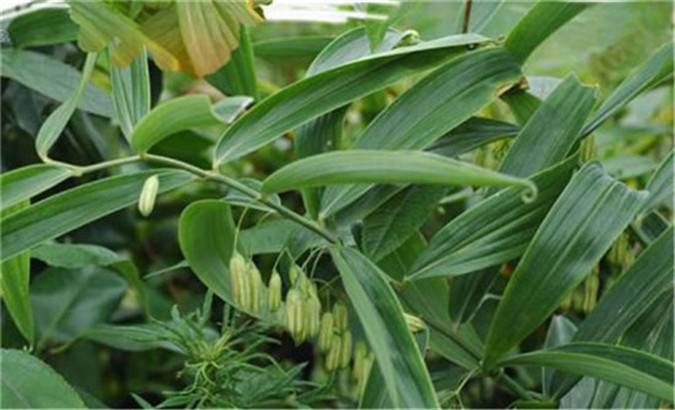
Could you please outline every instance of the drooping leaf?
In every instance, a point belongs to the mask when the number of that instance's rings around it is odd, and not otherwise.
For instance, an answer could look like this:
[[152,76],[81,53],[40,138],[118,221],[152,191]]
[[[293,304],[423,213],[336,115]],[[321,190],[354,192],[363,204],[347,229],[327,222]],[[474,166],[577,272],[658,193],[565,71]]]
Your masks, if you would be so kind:
[[586,136],[592,132],[598,127],[607,119],[613,115],[639,94],[661,83],[673,74],[673,43],[670,42],[659,49],[643,64],[636,69],[608,96],[586,124],[582,132],[582,136]]
[[4,209],[20,202],[28,199],[58,184],[71,176],[71,173],[65,168],[53,165],[39,164],[16,169],[2,174],[0,174],[0,190],[2,194],[0,197],[0,209]]
[[287,131],[295,128],[320,115],[324,114],[371,93],[414,73],[439,65],[469,45],[485,42],[486,38],[474,35],[447,37],[413,46],[403,47],[387,52],[375,54],[347,64],[330,69],[296,82],[264,100],[246,114],[222,135],[216,147],[214,164],[219,165],[243,156],[272,141]]
[[3,374],[1,381],[2,388],[0,397],[2,398],[0,403],[3,408],[19,408],[23,409],[38,408],[86,408],[82,400],[71,386],[54,370],[36,357],[26,352],[12,349],[1,349],[0,354],[0,364]]
[[409,279],[413,280],[441,276],[454,276],[476,271],[503,263],[522,255],[541,222],[566,185],[573,171],[576,161],[575,157],[533,176],[532,181],[540,190],[536,200],[528,204],[521,203],[520,190],[516,188],[505,189],[482,201],[451,221],[434,235],[429,244],[412,267]]
[[118,305],[128,286],[126,281],[113,272],[99,267],[92,266],[74,270],[55,268],[50,268],[37,277],[35,281],[31,284],[30,297],[35,316],[37,335],[39,341],[38,346],[42,347],[48,342],[66,342],[75,338],[94,325],[108,320]]
[[[3,48],[0,58],[2,65],[2,76],[12,79],[57,101],[64,102],[70,99],[81,81],[82,75],[77,69],[45,55],[31,51],[11,48]],[[106,117],[112,117],[114,112],[110,96],[104,91],[95,85],[88,83],[77,106],[82,110]]]
[[607,176],[597,163],[588,163],[574,177],[555,203],[538,229],[519,263],[504,292],[492,321],[487,339],[485,364],[488,368],[528,335],[556,309],[561,301],[582,282],[593,266],[609,248],[615,238],[631,221],[644,203],[647,196],[645,192],[637,193]]
[[2,247],[2,261],[31,248],[46,240],[52,239],[106,215],[133,204],[137,201],[145,180],[151,175],[159,175],[159,192],[162,193],[186,184],[194,180],[193,176],[183,171],[165,170],[155,170],[111,177],[86,184],[51,197],[37,203],[24,210],[10,216],[3,221],[3,229],[0,235]]
[[394,407],[437,408],[438,404],[429,375],[404,318],[402,309],[399,302],[387,281],[384,273],[358,252],[352,249],[341,247],[332,247],[330,253],[341,275],[346,291],[354,305],[358,306],[357,313],[383,378]]
[[[30,256],[28,252],[23,252],[4,261],[0,265],[0,278],[2,294],[2,301],[17,328],[30,345],[34,344],[35,336],[35,329],[33,313],[29,298],[30,268]],[[25,200],[2,210],[2,218],[26,208],[30,205],[29,201]]]
[[9,39],[13,47],[17,48],[43,46],[58,44],[74,41],[77,37],[78,27],[70,20],[67,8],[43,8],[19,16],[11,20],[7,28]]
[[672,403],[674,393],[673,386],[673,376],[674,368],[673,363],[653,355],[634,349],[597,343],[573,343],[549,350],[541,350],[510,357],[498,362],[500,366],[524,365],[531,366],[544,366],[579,375],[585,375],[608,381],[655,396]]
[[673,175],[673,151],[664,159],[656,170],[655,170],[648,183],[646,189],[650,194],[644,212],[647,213],[663,205],[672,211],[673,209],[673,190],[675,185]]
[[492,142],[503,138],[516,136],[519,132],[519,128],[513,124],[492,119],[479,117],[472,117],[439,139],[430,146],[428,150],[435,153],[447,156],[457,156]]
[[589,6],[589,3],[554,1],[538,1],[516,25],[511,31],[506,39],[505,46],[516,58],[520,64],[524,63],[535,49],[542,43],[552,34],[574,17]]
[[53,111],[41,126],[35,141],[36,149],[39,156],[43,159],[47,157],[50,149],[54,144],[65,128],[68,122],[77,108],[80,99],[85,89],[97,58],[97,54],[91,52],[87,57],[82,72],[82,77],[80,82],[71,97],[64,101],[57,109]]
[[151,103],[150,84],[147,53],[144,49],[134,59],[128,67],[124,68],[111,64],[110,69],[110,77],[112,85],[112,98],[116,114],[122,130],[127,139],[131,138],[135,127],[145,116],[150,110]]
[[427,152],[410,151],[348,150],[320,154],[289,164],[271,175],[263,182],[262,193],[278,192],[294,188],[302,188],[337,184],[360,183],[398,183],[456,185],[462,186],[473,185],[487,186],[498,185],[510,185],[525,188],[532,195],[537,188],[528,180],[515,178],[466,163]]
[[[517,82],[520,77],[520,69],[508,52],[500,47],[473,52],[453,60],[434,71],[409,89],[374,119],[359,137],[353,148],[363,150],[422,150],[463,122],[492,101],[502,92]],[[334,187],[327,189],[323,196],[321,213],[323,217],[329,216],[365,193],[369,187],[363,186]]]

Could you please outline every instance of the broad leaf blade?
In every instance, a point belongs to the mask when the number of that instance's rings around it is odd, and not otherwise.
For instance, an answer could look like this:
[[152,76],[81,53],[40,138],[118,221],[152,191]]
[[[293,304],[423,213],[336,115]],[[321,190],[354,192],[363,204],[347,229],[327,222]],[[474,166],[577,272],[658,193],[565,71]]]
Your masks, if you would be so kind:
[[297,127],[312,119],[342,106],[349,102],[376,91],[413,73],[421,71],[440,64],[449,58],[448,51],[458,51],[469,45],[487,41],[484,37],[473,35],[463,35],[444,38],[414,46],[400,48],[389,52],[381,53],[325,71],[297,82],[264,100],[240,119],[222,135],[216,146],[214,161],[216,166],[243,156],[272,141],[287,131]]
[[106,215],[136,203],[145,180],[151,175],[158,175],[160,180],[159,192],[162,193],[186,184],[192,181],[195,177],[183,171],[163,170],[149,171],[117,176],[97,181],[66,191],[37,203],[24,210],[10,216],[3,221],[3,229],[0,237],[2,245],[2,261],[23,251],[28,250],[46,240],[52,239]]
[[632,220],[646,199],[646,192],[635,193],[624,185],[608,177],[596,163],[589,163],[574,177],[553,206],[537,231],[509,282],[492,321],[486,344],[486,364],[488,368],[539,326],[558,306],[563,299],[582,282],[593,266],[608,249],[615,238]]
[[395,407],[420,408],[437,408],[438,404],[429,375],[404,318],[402,309],[399,302],[386,279],[385,274],[358,252],[352,249],[341,247],[332,247],[331,254],[342,278],[346,290],[354,305],[358,307],[356,310],[372,350],[375,354],[376,362],[383,376],[391,399]]
[[314,187],[335,184],[362,183],[397,183],[455,185],[463,186],[472,185],[487,186],[508,185],[526,188],[531,195],[537,188],[528,180],[515,178],[469,164],[427,152],[412,151],[349,150],[332,152],[317,155],[289,164],[271,175],[263,182],[262,193],[278,192],[294,188]]
[[58,184],[71,176],[71,173],[65,168],[53,165],[39,164],[16,169],[2,174],[0,174],[0,209],[4,209],[25,200],[29,199],[38,194]]

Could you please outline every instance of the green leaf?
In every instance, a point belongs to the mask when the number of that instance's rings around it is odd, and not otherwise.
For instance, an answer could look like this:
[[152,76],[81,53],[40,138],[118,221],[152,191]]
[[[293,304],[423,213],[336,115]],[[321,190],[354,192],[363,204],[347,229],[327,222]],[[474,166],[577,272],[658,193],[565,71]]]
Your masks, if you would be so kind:
[[[112,85],[112,97],[116,115],[120,123],[120,126],[127,139],[131,138],[133,132],[135,127],[146,115],[150,110],[151,105],[150,82],[147,51],[143,50],[131,63],[129,67],[125,68],[121,68],[113,64],[110,65],[110,77]],[[109,55],[111,56],[112,48],[109,48]]]
[[589,6],[589,3],[554,1],[545,1],[541,0],[530,9],[527,13],[516,25],[511,31],[508,36],[505,43],[505,47],[513,53],[519,63],[522,64],[526,61],[533,51],[552,34],[574,17]]
[[42,361],[26,352],[12,349],[1,349],[0,354],[0,367],[5,377],[2,377],[1,408],[19,408],[23,409],[48,408],[86,408],[82,400],[71,386],[56,372]]
[[534,176],[532,181],[540,190],[536,200],[525,205],[520,198],[521,192],[518,188],[509,188],[501,191],[479,203],[451,221],[437,232],[412,267],[409,279],[414,280],[433,277],[455,276],[472,272],[502,263],[518,257],[524,252],[541,222],[568,182],[576,163],[576,157],[569,159]]
[[68,190],[39,202],[22,211],[14,214],[3,220],[3,229],[0,235],[0,242],[2,246],[2,261],[23,251],[33,248],[42,242],[59,236],[113,212],[136,203],[145,180],[151,175],[158,175],[160,180],[159,193],[166,192],[195,180],[192,175],[182,171],[166,170],[156,170],[116,176],[93,182]]
[[[26,50],[7,48],[3,48],[0,58],[2,66],[2,76],[12,79],[53,99],[60,102],[68,101],[72,97],[73,93],[81,82],[82,76],[80,72],[74,68],[57,60],[42,54]],[[106,117],[111,118],[114,112],[110,96],[104,91],[90,82],[83,93],[78,106],[82,110]]]
[[[422,150],[469,118],[482,108],[496,99],[499,94],[518,81],[521,75],[520,69],[508,52],[501,48],[491,48],[470,53],[453,60],[434,71],[409,89],[371,122],[358,139],[353,148],[363,150]],[[327,189],[323,196],[321,214],[324,218],[347,205],[367,191],[369,186],[334,187]]]
[[445,195],[446,189],[432,186],[422,187],[414,186],[406,189],[394,196],[364,219],[362,234],[362,247],[365,255],[375,262],[381,260],[401,245],[424,224],[432,210],[440,199]]
[[38,341],[38,348],[44,347],[47,342],[67,342],[77,337],[83,332],[96,324],[108,320],[119,304],[128,286],[126,281],[113,272],[99,267],[90,266],[80,269],[72,270],[57,268],[49,268],[36,278],[31,285],[30,297],[35,316]]
[[479,117],[472,117],[439,139],[430,146],[428,150],[435,153],[446,156],[456,156],[473,150],[479,147],[503,138],[512,137],[517,135],[519,131],[519,127],[513,124],[492,119]]
[[670,402],[673,400],[673,376],[674,368],[673,363],[653,355],[634,349],[597,343],[571,343],[555,349],[537,351],[507,358],[498,363],[499,366],[512,366],[517,365],[549,367],[574,374],[589,376],[614,383],[649,394]]
[[17,48],[43,46],[65,43],[73,41],[77,38],[78,27],[70,19],[68,10],[65,8],[47,8],[35,10],[19,16],[11,20],[7,28],[12,46]]
[[496,361],[536,329],[558,306],[561,301],[580,284],[616,238],[627,226],[645,202],[646,192],[633,192],[624,185],[608,177],[597,163],[590,163],[585,165],[579,173],[574,176],[539,227],[508,283],[492,321],[486,343],[485,367],[490,369]]
[[[220,124],[224,124],[226,119],[232,115],[227,112],[233,108],[227,98],[212,106],[209,97],[203,94],[191,95],[175,98],[163,103],[156,107],[139,122],[131,136],[131,145],[140,153],[145,153],[162,140],[173,134],[193,128]],[[236,105],[250,102],[246,100],[236,99]],[[225,115],[225,119],[220,116],[221,109]]]
[[593,88],[582,86],[574,75],[570,75],[563,81],[537,109],[519,133],[509,151],[500,168],[500,172],[521,177],[527,177],[562,160],[574,145],[586,119],[594,105]]
[[377,50],[385,38],[388,28],[404,15],[410,7],[410,3],[401,2],[399,3],[367,3],[364,5],[366,14],[381,16],[382,18],[368,18],[364,20],[364,27],[367,34],[368,43],[371,50]]
[[68,122],[77,108],[80,99],[86,87],[94,67],[97,57],[96,53],[87,54],[87,56],[82,73],[81,80],[73,95],[65,101],[57,109],[52,112],[42,125],[36,138],[35,144],[38,155],[43,159],[47,158],[50,149],[64,130]]
[[331,255],[342,278],[346,291],[354,305],[371,348],[374,353],[377,365],[385,380],[385,384],[394,407],[419,408],[435,408],[439,407],[428,372],[406,323],[400,303],[388,283],[385,274],[358,252],[352,249],[341,247],[331,247]]
[[[33,345],[35,338],[35,328],[33,312],[29,299],[30,267],[30,257],[28,252],[24,252],[4,261],[0,265],[0,278],[2,294],[2,299],[7,310],[17,328],[29,343]],[[26,200],[4,209],[2,212],[3,217],[28,207],[31,204]]]
[[475,35],[464,35],[447,37],[413,46],[399,48],[388,52],[380,53],[330,69],[296,82],[264,100],[247,113],[221,136],[216,147],[214,162],[216,166],[243,156],[272,141],[287,131],[298,127],[311,119],[340,107],[347,103],[376,91],[414,73],[431,68],[447,60],[468,45],[484,42],[486,38]]
[[239,46],[234,51],[229,62],[212,74],[206,77],[207,81],[228,96],[239,95],[247,95],[253,97],[253,99],[258,100],[258,89],[256,69],[254,64],[255,60],[254,50],[249,31],[247,27],[243,26],[240,29]]
[[669,155],[664,159],[656,170],[652,175],[647,185],[646,190],[649,191],[650,195],[644,210],[645,214],[663,205],[672,211],[673,209],[673,189],[674,185],[673,170],[673,151],[671,151]]
[[[568,344],[572,340],[577,328],[572,321],[561,315],[555,315],[551,320],[549,325],[544,347],[547,350]],[[542,371],[542,391],[545,397],[551,397],[551,382],[555,371],[545,368]]]
[[230,288],[229,262],[235,247],[235,227],[229,205],[223,201],[215,200],[202,200],[191,203],[181,214],[179,222],[179,242],[182,252],[193,271],[204,284],[217,295],[228,303],[233,304]]
[[123,326],[101,323],[92,327],[83,333],[81,337],[119,350],[135,352],[151,350],[160,348],[176,352],[182,353],[181,348],[166,340],[165,330],[156,324],[144,324]]
[[498,268],[489,268],[474,272],[470,274],[453,277],[450,284],[449,306],[448,311],[452,319],[458,323],[464,323],[468,322],[482,305],[486,294],[498,277]]
[[239,237],[242,249],[249,255],[280,253],[286,248],[293,256],[298,257],[307,250],[312,247],[326,245],[326,240],[314,232],[309,230],[298,224],[286,219],[272,219],[248,229],[241,231]]
[[[259,210],[263,212],[275,213],[275,210],[253,199],[249,196],[245,195],[239,191],[232,189],[228,191],[223,200],[233,206],[237,206]],[[248,187],[260,192],[262,182],[256,179],[248,178],[242,178],[238,181]],[[277,205],[281,205],[281,201],[278,195],[271,195],[266,198],[272,201]]]
[[639,94],[659,84],[672,75],[673,71],[673,43],[670,42],[659,49],[644,63],[632,72],[605,100],[600,107],[595,112],[582,131],[582,135],[585,136],[591,133],[607,119],[616,113]]
[[537,97],[520,88],[515,88],[508,91],[501,96],[502,100],[507,103],[516,121],[521,127],[526,125],[529,120],[542,103],[540,99]]
[[37,164],[15,169],[6,173],[0,174],[0,190],[2,194],[0,198],[0,209],[5,209],[30,198],[58,184],[71,176],[71,173],[65,168],[53,165]]
[[311,59],[315,57],[330,43],[335,40],[333,36],[307,36],[287,37],[266,39],[254,42],[253,44],[256,57],[271,60],[304,59]]
[[278,192],[294,188],[313,187],[334,184],[361,183],[400,183],[454,185],[464,186],[473,185],[487,186],[500,185],[509,185],[526,188],[525,194],[536,194],[536,186],[529,180],[515,178],[466,163],[427,152],[411,151],[348,150],[325,153],[317,155],[291,163],[272,174],[263,182],[262,193]]

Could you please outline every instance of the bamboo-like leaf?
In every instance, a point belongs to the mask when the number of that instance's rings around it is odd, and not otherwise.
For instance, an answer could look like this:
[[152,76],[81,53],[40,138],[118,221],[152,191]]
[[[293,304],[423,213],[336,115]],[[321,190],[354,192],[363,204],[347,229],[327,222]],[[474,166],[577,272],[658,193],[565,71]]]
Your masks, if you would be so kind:
[[[550,349],[569,344],[577,330],[577,326],[571,321],[564,316],[560,315],[554,315],[550,322],[546,338],[544,345],[544,349]],[[552,369],[544,368],[542,371],[542,391],[545,397],[551,397],[551,382],[554,372]]]
[[123,132],[127,139],[131,138],[133,132],[135,127],[150,110],[151,103],[149,69],[147,60],[148,58],[147,53],[144,49],[131,63],[129,67],[123,69],[111,63],[110,70],[110,77],[112,85],[112,97],[116,114]]
[[[69,100],[78,86],[82,81],[82,74],[73,67],[45,55],[26,50],[7,48],[3,48],[0,58],[2,65],[2,76],[9,78],[37,91],[46,96],[60,102],[64,102]],[[114,112],[110,96],[104,91],[89,82],[79,102],[79,109],[106,117],[112,117]]]
[[673,363],[653,355],[634,349],[597,343],[571,343],[555,349],[536,351],[507,358],[498,363],[501,367],[518,365],[551,367],[558,370],[574,374],[589,376],[608,381],[655,396],[672,403],[674,394],[673,385],[673,378],[674,368]]
[[67,124],[77,107],[88,82],[96,61],[97,53],[89,53],[87,57],[82,72],[82,77],[80,82],[73,95],[55,110],[50,115],[42,125],[36,138],[36,149],[39,156],[44,159],[48,156],[48,152],[65,128]]
[[362,247],[365,255],[376,262],[384,258],[401,245],[424,224],[432,210],[440,199],[445,195],[446,188],[430,186],[423,187],[412,186],[394,196],[363,220]]
[[435,153],[447,156],[457,156],[499,139],[516,136],[519,131],[519,127],[513,124],[497,120],[479,117],[472,117],[454,129],[431,145],[428,150]]
[[566,185],[573,171],[576,161],[574,157],[534,176],[531,180],[541,189],[534,203],[523,204],[520,198],[521,192],[516,188],[505,189],[482,201],[451,221],[434,235],[428,246],[413,265],[409,279],[414,280],[431,277],[454,276],[476,271],[508,261],[522,255],[541,222]]
[[258,100],[258,83],[255,65],[255,59],[254,50],[249,31],[246,26],[240,27],[239,46],[233,51],[231,60],[215,72],[206,77],[207,81],[228,96],[243,95],[251,96],[253,99]]
[[267,39],[253,43],[256,57],[272,60],[278,59],[282,60],[298,58],[302,58],[311,59],[318,55],[326,46],[335,39],[329,36],[299,36],[297,37],[288,37]]
[[[30,256],[28,252],[23,252],[4,261],[0,265],[0,287],[2,291],[2,299],[7,310],[17,328],[32,347],[35,339],[35,328],[33,312],[29,297],[30,269]],[[25,200],[2,210],[2,214],[3,218],[11,214],[26,208],[30,205],[29,201]]]
[[485,364],[487,368],[494,366],[495,362],[528,335],[556,309],[561,301],[582,282],[593,266],[602,257],[618,234],[629,224],[646,200],[646,192],[633,192],[624,185],[608,177],[597,163],[589,163],[574,177],[553,206],[537,231],[509,282],[493,318],[487,339]]
[[[470,53],[451,61],[433,72],[417,83],[374,119],[358,139],[353,148],[369,150],[422,150],[463,122],[492,101],[502,92],[518,81],[521,75],[520,69],[508,52],[500,48],[493,48]],[[323,196],[321,213],[323,217],[329,216],[365,193],[369,187],[362,186],[334,187],[327,189]]]
[[501,98],[509,107],[518,125],[525,126],[529,120],[542,103],[540,99],[521,88],[514,88],[503,94]]
[[674,187],[673,166],[673,151],[662,161],[651,177],[647,185],[646,190],[650,192],[650,196],[645,207],[644,213],[647,213],[657,208],[662,204],[672,211],[673,209],[673,191]]
[[448,310],[451,318],[458,323],[465,323],[469,321],[480,307],[484,301],[484,297],[495,281],[498,277],[498,267],[474,271],[470,274],[457,276],[453,278],[450,284],[449,308]]
[[607,119],[618,111],[639,94],[661,83],[673,74],[673,43],[670,42],[659,49],[644,63],[636,69],[610,94],[596,111],[584,127],[582,132],[582,136],[590,134]]
[[328,70],[294,83],[264,100],[240,119],[221,136],[216,147],[214,162],[215,166],[239,158],[274,140],[288,130],[295,128],[318,116],[329,112],[354,100],[369,94],[412,74],[439,65],[469,45],[485,42],[486,38],[475,35],[463,35],[443,38],[413,46],[403,47],[384,53],[380,53]]
[[429,375],[404,318],[402,309],[399,302],[387,281],[384,273],[358,252],[352,249],[341,247],[332,247],[331,254],[342,278],[346,291],[354,305],[371,348],[375,356],[377,365],[384,379],[386,387],[394,407],[419,408],[437,408],[438,404]]
[[547,1],[541,0],[532,7],[510,32],[504,46],[512,52],[520,64],[524,63],[535,49],[562,26],[590,5],[588,3],[557,1]]
[[230,287],[229,261],[235,248],[235,228],[229,205],[223,201],[215,200],[201,200],[190,204],[182,213],[179,222],[179,242],[182,252],[193,271],[202,282],[219,297],[231,304],[233,303]]
[[0,174],[0,190],[2,194],[0,198],[0,209],[4,209],[36,195],[58,184],[71,176],[71,173],[65,168],[53,165],[39,164],[16,169],[2,174]]
[[35,10],[19,16],[11,20],[7,29],[12,46],[18,48],[44,46],[71,42],[77,38],[78,27],[71,21],[67,8],[47,8]]
[[71,386],[54,370],[36,357],[24,351],[3,348],[0,352],[0,365],[4,376],[1,381],[1,399],[0,404],[2,408],[28,409],[33,408],[87,408],[82,400]]
[[155,170],[117,176],[89,183],[48,198],[4,219],[0,240],[2,247],[2,260],[5,260],[23,251],[33,248],[42,242],[59,236],[99,218],[133,204],[137,201],[144,182],[151,175],[158,175],[160,180],[159,192],[162,193],[186,184],[195,179],[192,175],[182,171],[164,170]]
[[488,186],[499,185],[508,185],[526,188],[525,195],[536,195],[536,187],[531,181],[512,177],[431,153],[414,151],[348,150],[332,152],[317,155],[292,163],[269,176],[263,183],[262,192],[267,193],[279,192],[293,188],[313,187],[334,184],[363,183],[399,183],[457,185],[463,186],[472,185]]
[[190,95],[172,99],[156,107],[139,122],[131,137],[131,145],[140,153],[144,153],[161,141],[171,135],[192,128],[225,123],[231,116],[231,110],[240,111],[242,105],[247,105],[251,100],[238,98],[234,101],[235,105],[231,105],[228,97],[217,104],[212,105],[207,95]]

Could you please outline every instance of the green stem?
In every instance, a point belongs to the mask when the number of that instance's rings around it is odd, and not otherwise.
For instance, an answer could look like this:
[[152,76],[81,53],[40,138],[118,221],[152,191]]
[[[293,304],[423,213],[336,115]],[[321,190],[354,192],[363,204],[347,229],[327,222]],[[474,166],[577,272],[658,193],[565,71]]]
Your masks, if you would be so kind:
[[502,382],[505,387],[518,397],[523,400],[532,400],[534,397],[523,387],[515,380],[512,378],[502,369],[500,373],[496,379]]

